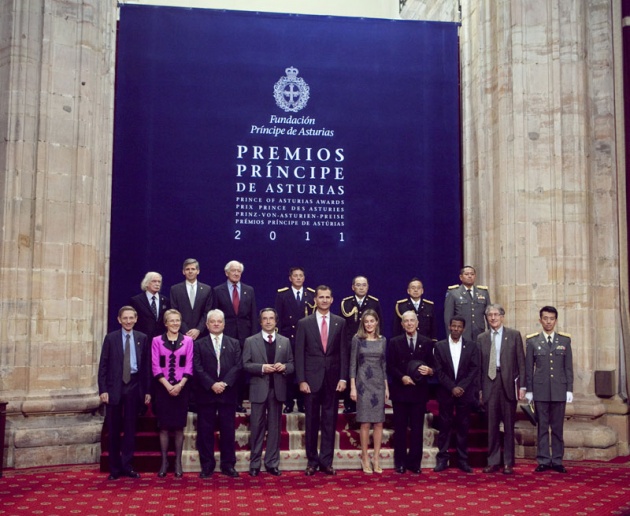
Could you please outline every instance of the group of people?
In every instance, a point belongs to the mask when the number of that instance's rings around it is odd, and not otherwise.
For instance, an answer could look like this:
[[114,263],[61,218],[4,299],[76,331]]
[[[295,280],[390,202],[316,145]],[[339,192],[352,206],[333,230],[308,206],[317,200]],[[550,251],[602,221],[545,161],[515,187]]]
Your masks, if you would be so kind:
[[[491,301],[487,287],[475,286],[476,270],[468,265],[460,271],[461,284],[448,287],[444,316],[448,337],[437,343],[433,303],[423,298],[423,284],[417,277],[408,282],[408,297],[396,302],[394,336],[388,343],[381,333],[381,309],[378,299],[368,294],[368,279],[360,275],[352,280],[353,295],[341,300],[341,316],[332,313],[333,295],[330,287],[305,288],[305,271],[299,267],[289,270],[290,287],[279,288],[275,306],[257,312],[253,288],[240,281],[244,265],[234,260],[225,265],[226,282],[214,288],[197,281],[199,262],[190,258],[182,265],[185,281],[171,287],[169,299],[160,294],[162,279],[158,273],[148,272],[141,284],[143,291],[118,311],[119,328],[104,338],[98,376],[99,394],[106,407],[111,481],[121,476],[139,478],[132,466],[137,415],[141,404],[150,404],[158,419],[162,460],[158,476],[167,476],[170,433],[175,447],[174,476],[181,479],[183,436],[189,405],[194,404],[198,413],[197,440],[202,479],[210,477],[215,470],[214,431],[220,432],[220,472],[237,478],[234,414],[243,410],[243,399],[251,401],[249,475],[259,476],[263,462],[268,474],[279,476],[281,412],[291,413],[296,405],[305,415],[306,475],[336,474],[333,463],[339,397],[344,399],[344,412],[355,412],[360,426],[361,468],[366,474],[381,473],[380,456],[386,402],[392,401],[394,430],[394,461],[396,473],[421,472],[424,419],[431,386],[435,386],[440,415],[436,472],[448,468],[451,432],[456,433],[457,467],[471,473],[467,458],[467,437],[471,411],[481,405],[487,414],[489,447],[487,474],[501,470],[501,423],[503,427],[503,473],[514,473],[514,427],[517,399],[535,400],[538,419],[538,471],[564,471],[562,429],[566,402],[572,402],[573,381],[570,336],[556,332],[557,310],[546,306],[539,311],[543,332],[528,336],[525,354],[520,333],[503,326],[504,309]],[[372,427],[373,455],[368,454]],[[266,434],[264,461],[262,450]]]

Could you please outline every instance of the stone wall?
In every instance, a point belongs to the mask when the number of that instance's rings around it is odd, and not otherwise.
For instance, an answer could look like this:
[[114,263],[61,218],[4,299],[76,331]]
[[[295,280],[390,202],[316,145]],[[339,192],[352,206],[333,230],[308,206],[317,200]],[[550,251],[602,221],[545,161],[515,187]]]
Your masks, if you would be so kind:
[[116,11],[116,0],[25,0],[0,3],[0,124],[4,133],[0,139],[0,163],[4,172],[0,181],[3,206],[0,215],[0,303],[2,315],[0,319],[0,397],[9,402],[6,465],[18,467],[67,462],[93,462],[100,449],[97,441],[101,422],[89,416],[99,405],[96,386],[98,355],[105,327],[108,271]]

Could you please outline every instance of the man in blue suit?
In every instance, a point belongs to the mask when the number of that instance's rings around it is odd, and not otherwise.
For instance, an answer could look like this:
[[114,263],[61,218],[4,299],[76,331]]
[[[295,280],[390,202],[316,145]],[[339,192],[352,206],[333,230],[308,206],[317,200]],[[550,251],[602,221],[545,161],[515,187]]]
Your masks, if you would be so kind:
[[[334,453],[335,430],[338,413],[338,394],[346,390],[349,356],[345,336],[345,320],[329,311],[333,301],[332,292],[329,287],[321,285],[316,290],[315,299],[316,309],[315,313],[298,321],[296,341],[296,375],[300,390],[304,394],[306,415],[305,428],[306,451],[308,462],[305,472],[306,476],[312,476],[319,470],[329,475],[337,474],[332,465]],[[317,450],[318,436],[321,429],[321,442],[319,454]]]
[[[132,330],[137,320],[137,313],[132,306],[123,306],[118,313],[118,322],[122,325],[120,329],[106,335],[101,352],[98,374],[98,382],[100,399],[106,406],[106,418],[108,431],[110,480],[115,480],[121,476],[140,478],[139,474],[133,470],[132,463],[135,447],[136,422],[142,403],[150,404],[149,385],[151,360],[150,343],[146,334]],[[121,429],[125,433],[121,439]]]

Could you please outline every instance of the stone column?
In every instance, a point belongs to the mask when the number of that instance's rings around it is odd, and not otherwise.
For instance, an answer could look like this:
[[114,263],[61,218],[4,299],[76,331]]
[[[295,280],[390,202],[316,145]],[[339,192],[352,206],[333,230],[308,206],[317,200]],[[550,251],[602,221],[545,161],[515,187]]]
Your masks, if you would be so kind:
[[[540,331],[537,312],[542,305],[553,304],[560,311],[557,329],[573,335],[576,402],[566,410],[572,417],[567,426],[567,458],[594,458],[628,454],[627,407],[618,397],[603,401],[594,393],[594,370],[620,370],[620,347],[622,339],[622,299],[626,293],[620,289],[620,264],[627,268],[625,251],[620,250],[620,220],[625,220],[625,201],[619,199],[614,112],[615,102],[613,44],[614,11],[609,0],[551,0],[544,2],[525,0],[483,0],[461,3],[460,49],[462,85],[462,132],[465,262],[477,265],[479,279],[491,287],[492,299],[503,304],[507,311],[506,324],[526,334]],[[582,427],[572,434],[572,425],[588,421],[598,432],[587,435]]]
[[0,251],[0,399],[8,401],[7,466],[21,467],[61,463],[96,462],[100,451],[99,437],[102,420],[91,415],[99,405],[96,381],[99,347],[105,332],[109,245],[116,10],[116,0],[25,0],[0,2],[0,125],[3,134],[0,140],[0,193],[3,203],[0,219],[1,246]]

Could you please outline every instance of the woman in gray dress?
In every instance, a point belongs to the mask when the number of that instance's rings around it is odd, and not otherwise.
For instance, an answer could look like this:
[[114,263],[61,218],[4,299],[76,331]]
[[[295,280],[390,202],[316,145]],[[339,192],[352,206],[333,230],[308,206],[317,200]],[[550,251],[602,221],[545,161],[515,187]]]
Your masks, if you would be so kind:
[[[378,313],[371,309],[367,309],[363,314],[357,333],[352,340],[350,370],[351,399],[357,402],[357,421],[360,422],[361,462],[364,473],[383,473],[379,461],[385,415],[385,403],[389,398],[389,394],[386,373],[386,357],[385,353],[386,339],[380,334]],[[374,451],[372,464],[370,464],[368,452],[370,425],[373,425],[373,435]]]

